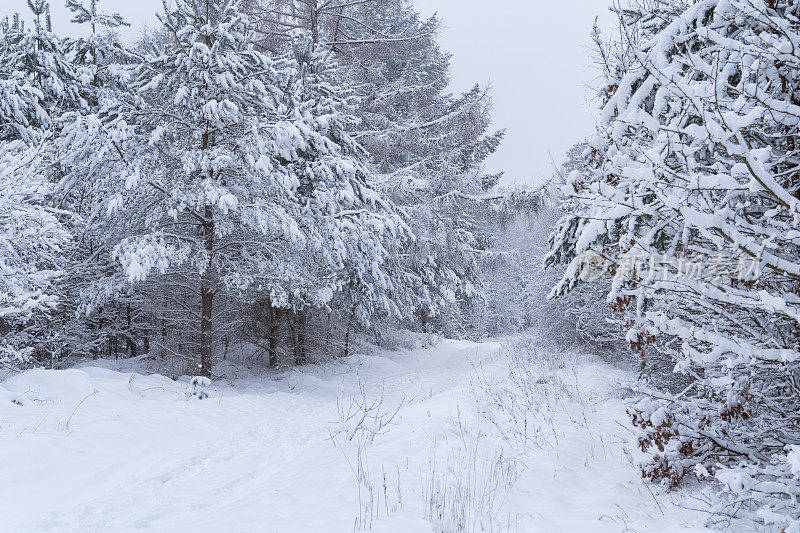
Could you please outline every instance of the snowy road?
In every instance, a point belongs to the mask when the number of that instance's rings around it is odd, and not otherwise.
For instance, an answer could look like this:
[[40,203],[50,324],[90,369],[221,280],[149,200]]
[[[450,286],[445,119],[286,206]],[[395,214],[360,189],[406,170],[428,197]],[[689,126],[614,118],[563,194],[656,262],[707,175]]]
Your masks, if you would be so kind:
[[700,523],[701,517],[672,505],[669,496],[651,494],[630,463],[623,438],[624,407],[616,390],[629,376],[592,358],[563,357],[535,367],[541,374],[527,394],[542,405],[524,416],[524,436],[518,431],[520,406],[496,401],[514,393],[515,380],[509,376],[509,348],[498,343],[442,342],[433,348],[358,357],[342,362],[297,369],[276,376],[211,384],[208,399],[188,398],[188,383],[98,368],[26,372],[0,384],[0,531],[120,531],[349,532],[360,526],[383,532],[452,531],[460,523],[464,531],[565,531],[687,531],[683,526]]

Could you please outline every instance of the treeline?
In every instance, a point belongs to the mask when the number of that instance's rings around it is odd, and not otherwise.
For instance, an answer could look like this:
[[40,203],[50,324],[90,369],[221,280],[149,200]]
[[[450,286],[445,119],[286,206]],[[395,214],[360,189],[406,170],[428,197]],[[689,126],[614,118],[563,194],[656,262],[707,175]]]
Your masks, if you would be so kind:
[[629,411],[643,453],[642,475],[672,488],[700,479],[712,482],[721,494],[701,503],[713,525],[771,531],[800,531],[800,302],[800,232],[800,47],[800,6],[794,1],[767,0],[633,1],[616,8],[620,23],[616,38],[605,41],[599,31],[593,32],[601,71],[601,125],[565,175],[562,205],[565,214],[550,241],[549,265],[561,264],[562,275],[551,296],[571,298],[574,291],[599,286],[603,297],[594,297],[598,309],[610,307],[627,345],[641,361],[642,378]]
[[244,347],[268,365],[301,364],[318,355],[348,354],[356,334],[379,341],[393,327],[458,335],[486,333],[489,326],[475,317],[487,312],[480,266],[509,212],[539,205],[539,194],[523,191],[496,192],[499,176],[483,173],[482,163],[498,146],[504,133],[489,131],[491,102],[486,90],[478,87],[457,97],[447,92],[449,57],[436,43],[437,19],[423,20],[406,1],[181,0],[158,15],[160,25],[132,46],[121,44],[116,33],[125,22],[118,14],[102,14],[96,0],[66,2],[84,37],[70,39],[53,32],[47,0],[27,0],[30,13],[9,15],[0,27],[0,363],[5,366],[46,365],[56,367],[84,358],[150,355],[191,374],[210,375],[215,362]]

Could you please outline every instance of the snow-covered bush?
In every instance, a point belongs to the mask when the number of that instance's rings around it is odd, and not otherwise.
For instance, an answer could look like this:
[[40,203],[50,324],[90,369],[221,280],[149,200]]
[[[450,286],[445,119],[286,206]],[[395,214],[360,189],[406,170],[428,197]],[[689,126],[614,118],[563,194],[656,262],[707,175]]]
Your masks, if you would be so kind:
[[505,457],[501,452],[490,455],[475,441],[454,449],[443,466],[432,459],[422,483],[425,518],[430,521],[433,533],[476,533],[486,531],[513,531],[514,518],[501,514],[505,499],[519,478],[521,469],[518,459]]
[[641,400],[630,409],[635,423],[641,430],[641,445],[653,458],[642,467],[646,477],[674,486],[689,474],[714,477],[725,489],[724,503],[714,511],[800,532],[799,482],[794,447],[800,441],[799,324],[800,242],[796,228],[800,222],[800,172],[797,165],[800,76],[800,8],[795,3],[759,0],[702,0],[647,3],[620,10],[623,41],[609,47],[601,44],[608,79],[603,91],[602,126],[586,150],[587,168],[573,173],[567,189],[580,209],[563,220],[553,240],[549,260],[570,263],[552,295],[563,295],[580,284],[587,253],[603,257],[613,275],[608,301],[626,314],[627,340],[636,351],[658,341],[672,357],[675,369],[691,382],[679,393],[643,387]]

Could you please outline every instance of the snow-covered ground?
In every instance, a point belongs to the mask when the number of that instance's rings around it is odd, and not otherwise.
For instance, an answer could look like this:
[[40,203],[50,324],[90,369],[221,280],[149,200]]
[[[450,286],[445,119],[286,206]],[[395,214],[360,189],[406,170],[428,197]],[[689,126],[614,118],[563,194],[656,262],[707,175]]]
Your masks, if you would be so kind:
[[506,344],[443,341],[431,348],[381,353],[254,378],[218,381],[205,388],[209,398],[192,397],[188,381],[89,367],[61,371],[31,370],[0,383],[0,530],[6,532],[57,531],[107,531],[344,532],[370,528],[378,532],[469,531],[575,532],[592,531],[701,531],[702,516],[677,505],[676,497],[643,484],[631,462],[625,413],[619,389],[631,376],[590,356],[554,353],[517,339]]

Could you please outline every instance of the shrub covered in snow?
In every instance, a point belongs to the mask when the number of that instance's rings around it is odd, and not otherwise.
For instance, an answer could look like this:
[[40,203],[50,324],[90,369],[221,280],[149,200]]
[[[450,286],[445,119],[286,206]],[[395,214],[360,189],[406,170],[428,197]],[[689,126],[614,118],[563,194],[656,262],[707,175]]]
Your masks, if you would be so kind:
[[580,283],[581,260],[589,251],[608,259],[613,278],[608,300],[627,315],[628,341],[636,350],[658,341],[672,357],[676,371],[688,377],[689,386],[677,393],[642,387],[642,399],[630,408],[635,424],[641,431],[641,448],[651,451],[652,461],[642,467],[645,475],[673,486],[692,473],[712,475],[725,489],[725,502],[715,511],[794,531],[800,530],[800,510],[796,499],[800,488],[795,449],[800,439],[800,388],[800,300],[797,295],[800,278],[800,173],[798,165],[800,66],[800,9],[795,3],[760,0],[706,0],[687,2],[677,1],[638,4],[620,11],[623,40],[615,46],[600,43],[607,79],[603,92],[602,126],[584,154],[590,164],[585,171],[573,173],[568,190],[581,209],[563,221],[552,242],[550,260],[570,263],[552,295],[563,295]]

